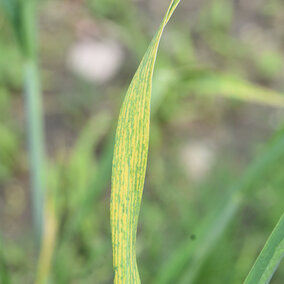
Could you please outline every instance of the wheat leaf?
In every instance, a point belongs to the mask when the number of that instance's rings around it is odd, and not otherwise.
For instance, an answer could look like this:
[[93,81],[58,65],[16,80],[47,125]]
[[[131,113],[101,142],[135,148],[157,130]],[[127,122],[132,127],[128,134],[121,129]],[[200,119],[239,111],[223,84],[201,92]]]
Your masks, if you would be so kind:
[[137,267],[135,250],[137,226],[144,183],[148,151],[150,114],[150,104],[152,84],[152,79],[157,52],[162,33],[166,25],[178,4],[181,0],[172,0],[167,12],[159,28],[143,58],[130,85],[128,90],[120,112],[116,134],[113,162],[112,175],[111,212],[111,220],[113,255],[114,277],[114,284],[133,284],[140,283],[140,279]]
[[284,256],[284,214],[283,214],[270,236],[264,247],[248,275],[244,283],[245,284],[254,284],[256,283],[261,284],[265,284],[269,283],[273,275],[281,261]]

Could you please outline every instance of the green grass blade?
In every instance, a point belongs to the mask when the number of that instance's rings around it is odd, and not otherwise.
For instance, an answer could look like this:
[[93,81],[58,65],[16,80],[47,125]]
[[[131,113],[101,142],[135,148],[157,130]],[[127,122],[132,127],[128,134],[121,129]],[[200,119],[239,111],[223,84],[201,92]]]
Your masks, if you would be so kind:
[[53,255],[56,243],[57,226],[57,222],[55,214],[54,201],[52,198],[47,199],[45,208],[46,210],[45,214],[45,218],[42,242],[41,248],[37,265],[37,272],[36,277],[34,283],[37,284],[44,284],[48,283],[49,274],[52,262]]
[[38,251],[40,249],[44,225],[44,208],[46,187],[45,182],[45,154],[44,119],[44,115],[39,70],[38,66],[36,30],[37,26],[37,9],[38,1],[34,0],[28,0],[26,1],[15,1],[16,25],[14,28],[19,40],[24,60],[24,87],[25,103],[28,131],[29,160],[32,195],[33,218],[36,242]]
[[114,284],[125,283],[130,284],[140,283],[140,279],[137,267],[135,250],[138,219],[145,177],[148,150],[149,134],[150,112],[150,104],[152,84],[152,79],[158,47],[162,33],[164,28],[178,4],[180,0],[172,0],[168,10],[159,28],[143,58],[137,71],[131,83],[122,106],[117,127],[113,159],[112,178],[111,209],[111,220],[113,255],[114,277]]
[[279,160],[284,154],[284,136],[283,129],[278,137],[272,142],[269,145],[262,155],[257,158],[245,172],[238,182],[231,187],[228,191],[228,195],[220,202],[220,206],[216,208],[215,212],[212,212],[209,217],[201,222],[196,230],[196,240],[193,242],[191,238],[189,238],[183,242],[159,271],[158,275],[153,283],[157,284],[186,283],[188,284],[193,283],[199,271],[216,244],[236,214],[245,195],[245,193],[255,181],[265,173],[266,169]]
[[183,78],[185,86],[186,91],[195,92],[204,95],[212,96],[213,95],[221,96],[227,98],[239,100],[247,102],[257,103],[267,105],[279,107],[284,107],[284,94],[261,86],[250,82],[233,75],[224,73],[225,74],[204,70],[205,71],[199,70],[201,71],[190,72],[189,75]]
[[36,16],[36,12],[38,1],[34,0],[28,0],[24,1],[16,0],[0,0],[0,5],[12,25],[20,47],[24,61],[24,87],[26,114],[27,118],[28,130],[29,158],[30,162],[30,172],[32,192],[33,208],[33,219],[38,250],[40,245],[43,227],[44,196],[45,188],[45,182],[44,177],[45,173],[45,161],[44,138],[43,121],[42,98],[40,84],[39,72],[37,64],[37,50],[36,29],[37,25]]
[[25,103],[27,116],[29,153],[30,165],[30,172],[32,192],[33,208],[33,214],[35,234],[36,234],[37,245],[40,246],[43,227],[43,221],[45,185],[45,156],[44,143],[42,98],[39,84],[38,71],[37,66],[34,60],[28,60],[25,64],[25,84],[24,88],[25,98]]
[[248,275],[244,283],[245,284],[265,284],[269,283],[273,275],[281,261],[284,256],[284,214],[283,214],[270,236],[264,247]]
[[[102,113],[92,118],[82,132],[74,149],[69,162],[67,163],[70,165],[67,169],[67,175],[69,182],[71,201],[71,208],[77,212],[67,225],[67,229],[64,233],[64,238],[66,242],[77,231],[79,226],[92,210],[96,199],[107,185],[111,174],[111,167],[113,147],[113,130],[111,133],[111,137],[102,150],[101,158],[97,161],[93,156],[93,151],[97,149],[99,143],[109,129],[111,121],[110,121],[108,113]],[[80,207],[79,211],[76,209]],[[94,164],[98,164],[95,167]]]
[[17,39],[22,52],[25,57],[31,57],[35,55],[36,51],[36,33],[35,12],[38,2],[37,0],[24,0],[26,1],[18,0],[0,0],[0,7],[2,7],[6,17],[10,22],[13,27],[15,35]]

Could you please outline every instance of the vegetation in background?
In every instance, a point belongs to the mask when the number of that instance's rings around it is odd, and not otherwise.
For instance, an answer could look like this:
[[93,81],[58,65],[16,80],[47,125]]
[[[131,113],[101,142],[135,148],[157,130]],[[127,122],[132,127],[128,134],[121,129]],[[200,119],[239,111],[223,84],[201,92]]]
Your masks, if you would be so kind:
[[37,245],[39,249],[42,236],[43,226],[44,228],[43,220],[45,185],[44,186],[45,179],[44,174],[45,170],[44,153],[43,115],[42,104],[42,97],[40,89],[40,84],[39,73],[37,65],[37,39],[36,35],[37,17],[37,1],[33,0],[22,1],[18,0],[2,0],[1,4],[7,18],[11,23],[23,57],[23,86],[25,98],[26,116],[28,132],[28,137],[30,161],[30,171],[32,192],[33,204],[33,211],[34,227]]
[[[137,258],[142,283],[242,283],[249,271],[283,210],[284,160],[282,150],[283,130],[273,134],[283,122],[283,79],[282,20],[283,2],[279,0],[268,1],[258,6],[254,2],[217,0],[203,1],[183,1],[161,44],[153,81],[149,160],[137,238]],[[150,40],[167,3],[163,1],[76,1],[38,1],[37,13],[28,18],[29,26],[37,14],[40,39],[39,57],[41,70],[35,70],[36,81],[41,77],[45,109],[46,143],[48,154],[46,181],[49,201],[46,205],[45,227],[52,234],[46,235],[39,267],[36,261],[31,230],[30,194],[28,190],[28,160],[25,149],[24,104],[22,94],[23,72],[27,56],[22,53],[38,41],[25,35],[25,25],[18,26],[17,17],[27,17],[31,1],[0,1],[7,4],[8,10],[0,9],[0,251],[0,283],[44,283],[48,277],[50,283],[109,283],[113,282],[111,243],[109,223],[109,196],[115,121],[123,96],[136,67]],[[114,78],[106,83],[92,83],[71,73],[66,64],[69,49],[76,43],[85,42],[86,38],[95,42],[115,40],[128,58]],[[282,263],[270,283],[282,284],[284,276]],[[49,271],[51,247],[56,247]],[[222,200],[232,200],[225,209]],[[232,194],[236,188],[244,191],[240,194]],[[24,14],[10,13],[15,8]],[[28,45],[24,38],[31,38]],[[236,208],[231,211],[230,203]]]

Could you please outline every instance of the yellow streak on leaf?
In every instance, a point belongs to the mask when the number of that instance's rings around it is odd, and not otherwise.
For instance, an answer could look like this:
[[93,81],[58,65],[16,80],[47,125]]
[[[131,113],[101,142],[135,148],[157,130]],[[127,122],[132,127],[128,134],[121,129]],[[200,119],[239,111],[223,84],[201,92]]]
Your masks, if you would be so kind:
[[172,0],[167,12],[157,32],[149,46],[136,72],[130,85],[123,103],[119,117],[116,134],[113,162],[112,175],[111,212],[112,245],[113,249],[114,284],[136,284],[141,283],[137,267],[135,247],[136,245],[136,236],[138,219],[145,177],[148,150],[149,136],[150,110],[150,103],[152,84],[152,79],[157,52],[159,43],[165,26],[169,20],[180,0]]

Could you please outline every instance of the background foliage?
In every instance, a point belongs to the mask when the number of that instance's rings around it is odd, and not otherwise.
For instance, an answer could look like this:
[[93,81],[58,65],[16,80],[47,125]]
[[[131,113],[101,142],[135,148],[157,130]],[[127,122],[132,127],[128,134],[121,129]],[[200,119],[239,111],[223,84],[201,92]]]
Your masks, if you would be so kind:
[[[283,211],[284,157],[282,152],[248,183],[237,213],[221,238],[204,252],[199,232],[210,227],[210,218],[218,208],[222,208],[230,188],[238,187],[253,165],[262,160],[263,153],[271,154],[270,149],[283,135],[283,94],[284,88],[283,67],[283,0],[261,0],[247,1],[218,0],[198,1],[182,1],[166,32],[160,48],[153,85],[149,159],[138,233],[137,254],[142,283],[241,283]],[[57,230],[54,256],[50,274],[50,283],[112,283],[112,261],[109,218],[110,181],[114,131],[121,103],[134,72],[168,5],[167,1],[95,0],[40,1],[38,16],[40,74],[42,83],[47,154],[48,161],[47,194],[54,207]],[[28,177],[27,138],[22,90],[24,62],[17,39],[3,10],[0,12],[0,283],[32,283],[36,272],[36,251],[32,235],[32,215]],[[118,65],[111,73],[102,76],[84,63],[83,72],[80,62],[85,62],[77,53],[81,54],[91,46],[92,53],[109,51],[106,56]],[[284,278],[283,263],[270,283],[281,284]],[[101,70],[107,71],[106,62],[96,61]],[[187,247],[194,252],[194,260],[187,253]],[[219,231],[216,225],[211,232]],[[171,265],[182,261],[183,265]]]

